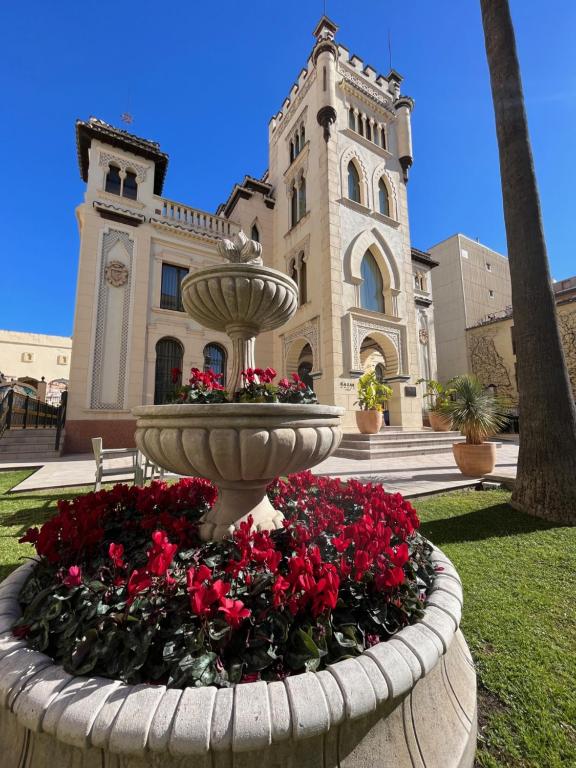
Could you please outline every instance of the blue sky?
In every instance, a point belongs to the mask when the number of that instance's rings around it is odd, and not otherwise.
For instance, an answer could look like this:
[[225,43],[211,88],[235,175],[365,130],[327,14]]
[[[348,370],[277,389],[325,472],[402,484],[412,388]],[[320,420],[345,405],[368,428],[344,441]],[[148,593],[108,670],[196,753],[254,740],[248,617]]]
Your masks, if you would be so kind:
[[[2,240],[0,328],[68,335],[72,333],[78,241],[74,209],[82,200],[83,184],[79,176],[74,137],[74,119],[95,115],[118,126],[123,111],[134,114],[133,132],[159,142],[171,158],[164,193],[171,198],[212,212],[246,172],[259,177],[267,167],[267,127],[270,116],[277,111],[312,49],[312,31],[323,10],[323,0],[284,2],[268,0],[158,3],[146,0],[31,1],[4,5],[0,47],[0,131],[4,183],[0,185]],[[388,31],[392,40],[392,64],[404,77],[403,92],[414,97],[413,133],[415,160],[409,184],[412,243],[423,250],[459,230],[501,252],[506,252],[496,143],[478,0],[413,0],[409,2],[327,0],[328,15],[340,25],[338,40],[381,73],[389,70]],[[573,225],[575,212],[576,138],[576,3],[572,0],[510,0],[517,36],[552,273],[557,280],[576,273]]]

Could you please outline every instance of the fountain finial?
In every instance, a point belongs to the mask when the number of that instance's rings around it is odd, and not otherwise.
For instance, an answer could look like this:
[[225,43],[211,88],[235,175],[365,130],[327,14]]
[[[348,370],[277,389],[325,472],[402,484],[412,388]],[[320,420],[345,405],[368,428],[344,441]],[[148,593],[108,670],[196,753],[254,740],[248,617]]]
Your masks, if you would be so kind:
[[223,239],[218,242],[218,250],[220,255],[232,263],[250,264],[258,266],[263,265],[262,252],[262,246],[259,242],[249,239],[244,232],[241,230],[230,239]]

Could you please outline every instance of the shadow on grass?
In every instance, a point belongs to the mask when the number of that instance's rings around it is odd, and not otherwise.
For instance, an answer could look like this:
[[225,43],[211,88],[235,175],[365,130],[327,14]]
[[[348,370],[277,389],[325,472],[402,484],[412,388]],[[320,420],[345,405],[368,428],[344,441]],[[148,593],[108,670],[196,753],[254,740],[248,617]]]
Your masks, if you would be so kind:
[[463,514],[425,522],[421,524],[420,531],[424,536],[439,546],[446,544],[477,541],[497,537],[505,537],[542,530],[546,530],[561,526],[525,514],[515,510],[507,504],[499,504],[486,507]]

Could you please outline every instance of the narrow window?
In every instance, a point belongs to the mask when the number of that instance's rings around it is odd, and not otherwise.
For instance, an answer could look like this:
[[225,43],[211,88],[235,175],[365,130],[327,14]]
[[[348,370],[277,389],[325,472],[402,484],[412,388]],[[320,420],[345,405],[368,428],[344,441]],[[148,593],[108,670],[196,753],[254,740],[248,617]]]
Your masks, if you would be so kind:
[[260,237],[258,227],[254,224],[251,229],[251,239],[259,243],[260,241]]
[[105,191],[116,195],[120,195],[121,191],[121,186],[120,169],[116,166],[110,165],[108,172],[106,176]]
[[181,282],[188,273],[188,269],[168,264],[162,264],[162,273],[160,307],[166,309],[178,311],[184,311],[182,303],[181,288]]
[[294,148],[294,144],[292,140],[290,143],[290,163],[292,163],[295,157]]
[[181,344],[178,340],[171,338],[163,338],[158,341],[156,345],[155,382],[154,404],[163,404],[169,401],[171,393],[181,382],[181,373],[177,381],[174,383],[173,371],[176,369],[182,371],[183,355],[183,348]]
[[358,120],[358,133],[362,136],[364,136],[364,116],[360,114],[359,113]]
[[303,149],[305,142],[305,129],[304,124],[302,124],[300,133],[301,135],[301,146]]
[[360,187],[360,180],[358,172],[354,162],[350,161],[348,165],[348,198],[359,203],[361,202]]
[[307,267],[303,252],[301,252],[299,256],[299,304],[302,305],[307,302]]
[[290,263],[289,272],[289,274],[291,278],[296,284],[298,287],[298,272],[295,259],[292,259]]
[[494,290],[490,289],[489,290],[489,296],[492,300],[494,297]]
[[298,201],[297,190],[294,184],[291,189],[291,227],[295,226],[298,221]]
[[323,91],[325,92],[327,88],[327,71],[325,65],[323,68]]
[[372,128],[370,123],[368,119],[366,122],[366,138],[371,141],[372,139]]
[[295,137],[294,143],[295,149],[295,156],[299,156],[298,155],[300,151],[300,140],[298,132]]
[[136,174],[130,171],[127,171],[124,181],[122,195],[125,197],[136,200],[137,198],[137,187]]
[[486,262],[486,267],[487,271],[492,271],[492,268],[490,263]]
[[382,148],[386,149],[386,138],[385,129],[383,126],[381,129],[381,144]]
[[224,387],[226,383],[226,350],[220,345],[216,343],[210,343],[204,347],[203,354],[204,358],[203,369],[205,371],[211,371],[215,374],[220,374],[221,376],[220,382]]
[[349,109],[348,118],[349,128],[355,131],[356,129],[356,122],[354,110],[355,109],[351,108]]
[[384,313],[383,281],[379,268],[375,259],[370,250],[367,250],[363,258],[361,265],[361,272],[362,282],[360,292],[361,306],[366,309],[378,312]]
[[300,183],[298,194],[298,221],[305,215],[306,211],[306,181],[304,177],[302,177]]
[[378,189],[379,197],[379,210],[382,215],[390,216],[389,197],[387,188],[385,183],[382,177],[379,181]]

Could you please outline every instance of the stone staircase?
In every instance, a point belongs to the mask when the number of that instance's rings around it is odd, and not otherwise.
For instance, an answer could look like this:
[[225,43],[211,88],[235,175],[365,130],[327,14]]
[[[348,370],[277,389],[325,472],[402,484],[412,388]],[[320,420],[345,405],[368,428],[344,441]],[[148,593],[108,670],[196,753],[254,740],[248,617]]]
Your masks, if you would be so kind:
[[370,459],[417,456],[436,453],[451,452],[453,443],[464,442],[465,438],[457,431],[441,432],[436,432],[428,428],[424,428],[420,430],[405,430],[393,427],[384,427],[378,434],[368,435],[357,433],[345,433],[339,447],[333,455],[339,457],[357,459]]
[[[0,464],[11,463],[26,463],[35,464],[42,463],[44,460],[58,458],[61,452],[55,450],[56,428],[47,427],[35,429],[14,429],[6,430],[0,439]],[[62,432],[60,444],[63,445],[63,434]]]

